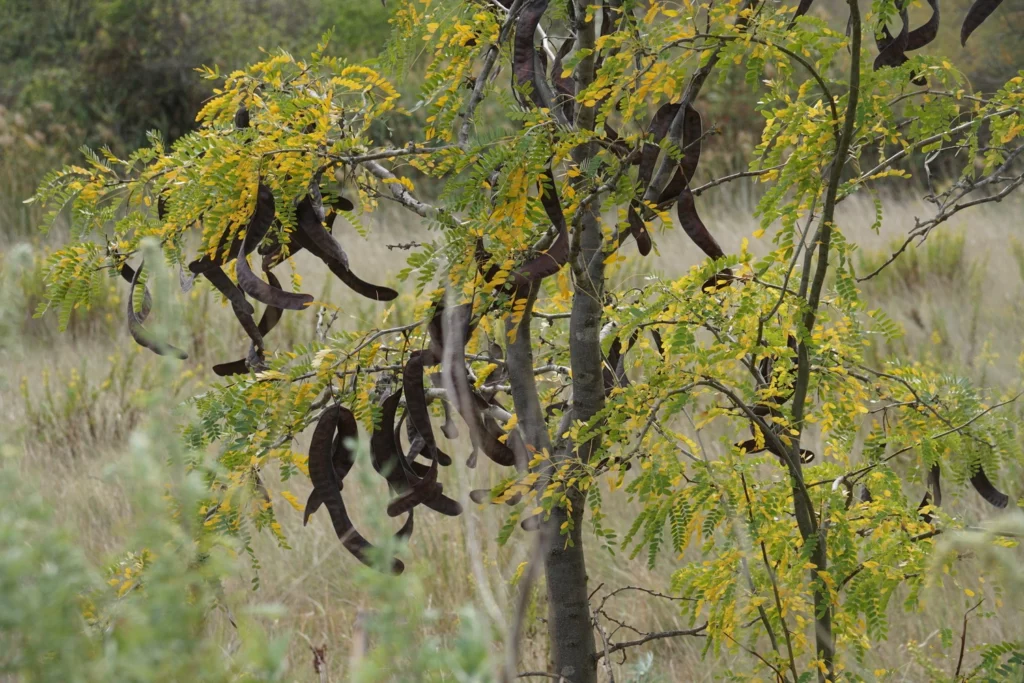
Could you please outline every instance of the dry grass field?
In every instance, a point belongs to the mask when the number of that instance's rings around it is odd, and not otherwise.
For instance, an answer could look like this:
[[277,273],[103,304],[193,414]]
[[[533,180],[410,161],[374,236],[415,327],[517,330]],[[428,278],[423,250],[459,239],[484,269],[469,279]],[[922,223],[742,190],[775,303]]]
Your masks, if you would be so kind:
[[[146,418],[138,396],[155,388],[157,359],[134,346],[120,316],[126,289],[112,279],[108,298],[89,311],[78,311],[68,332],[58,334],[54,317],[33,320],[31,313],[38,300],[37,265],[49,242],[37,238],[32,243],[1,242],[0,301],[0,439],[19,455],[0,464],[19,468],[26,481],[38,488],[90,557],[105,563],[122,551],[134,515],[125,481],[114,466],[124,455],[129,434]],[[1024,204],[1000,204],[959,215],[863,291],[871,302],[883,306],[907,333],[895,351],[909,358],[930,356],[984,384],[1021,384],[1018,357],[1024,349]],[[263,623],[275,635],[290,634],[290,680],[315,680],[309,645],[326,645],[330,680],[345,680],[361,612],[373,609],[368,588],[357,578],[357,564],[336,541],[325,516],[302,528],[301,514],[279,500],[280,518],[292,549],[280,548],[268,533],[255,538],[262,587],[252,592],[247,571],[228,590],[232,603],[271,602],[284,609]],[[437,636],[449,637],[463,605],[497,606],[499,615],[511,613],[516,591],[508,582],[528,552],[521,535],[501,549],[495,541],[504,512],[472,505],[456,520],[422,513],[404,558],[429,605],[437,611]],[[207,291],[199,291],[187,309],[184,334],[177,338],[191,352],[175,386],[158,388],[182,400],[215,380],[210,365],[237,357],[244,345],[227,312]],[[925,680],[903,642],[921,642],[926,657],[939,629],[949,626],[959,633],[963,599],[940,586],[927,590],[925,612],[905,615],[895,600],[890,641],[868,655],[864,676],[879,668],[896,671],[889,680]],[[685,681],[715,680],[716,655],[701,660],[702,639],[684,638],[637,649],[624,664],[615,663],[616,680]],[[929,208],[893,197],[886,200],[887,218],[879,236],[870,231],[874,207],[856,198],[843,204],[839,219],[848,238],[863,245],[865,262],[873,262]],[[377,236],[372,243],[351,233],[346,242],[356,268],[376,280],[399,270],[405,254],[384,245],[421,238],[423,229],[404,214],[386,212],[370,221]],[[591,544],[588,569],[593,588],[633,585],[664,592],[674,566],[701,557],[661,558],[653,570],[622,552],[612,555]],[[658,235],[657,256],[642,261],[633,253],[617,278],[673,277],[686,271],[700,255],[678,228]],[[756,229],[747,192],[731,188],[720,192],[705,218],[729,252]],[[611,599],[607,609],[644,631],[687,626],[673,602],[630,592]],[[347,299],[342,288],[325,280],[315,264],[300,259],[306,289],[343,308],[341,323],[352,328],[372,320],[373,307]],[[1024,603],[1004,595],[1001,610],[972,628],[970,646],[1024,636]],[[279,348],[310,338],[316,327],[315,313],[288,315],[269,341]],[[542,605],[535,605],[525,636],[524,667],[543,668],[545,645]],[[484,464],[475,470],[451,467],[444,485],[460,493],[486,485],[499,475]],[[355,518],[383,492],[375,482],[356,482],[346,499],[355,501]],[[626,527],[638,505],[622,497],[608,497],[605,513]],[[213,618],[210,634],[230,653],[236,635],[220,613]],[[972,496],[964,496],[957,509],[975,521],[993,514]],[[1016,496],[1023,495],[1019,473],[1003,472],[1002,483]],[[302,501],[309,485],[292,481],[287,485]],[[748,654],[720,654],[742,669]],[[962,571],[977,569],[968,558]]]

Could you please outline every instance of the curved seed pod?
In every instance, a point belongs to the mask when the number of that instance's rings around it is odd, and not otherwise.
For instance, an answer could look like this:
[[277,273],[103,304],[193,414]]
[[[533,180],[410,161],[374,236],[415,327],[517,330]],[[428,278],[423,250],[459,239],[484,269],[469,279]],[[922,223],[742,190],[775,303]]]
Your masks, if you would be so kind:
[[933,42],[937,35],[940,25],[940,17],[939,0],[927,0],[932,11],[932,15],[926,23],[916,29],[910,31],[908,38],[907,50],[910,51],[918,50]]
[[[333,465],[333,444],[342,414],[342,408],[332,405],[323,412],[314,431],[310,444],[308,464],[310,478],[322,504],[327,508],[337,535],[346,549],[359,560],[369,566],[375,566],[370,556],[373,547],[355,528],[347,513],[340,490],[340,481]],[[404,565],[399,559],[391,559],[391,572],[398,574],[404,570]]]
[[655,327],[650,328],[650,333],[656,349],[659,355],[664,359],[665,355],[665,348],[661,334]]
[[436,461],[434,461],[427,474],[416,483],[412,484],[396,497],[389,501],[387,508],[387,514],[391,517],[396,517],[411,510],[419,504],[426,504],[441,494],[442,485],[437,482],[437,470]]
[[926,491],[923,496],[921,501],[918,506],[918,513],[922,520],[927,524],[932,524],[933,518],[931,513],[923,511],[925,508],[933,505],[932,496],[931,491]]
[[[641,199],[636,197],[631,200],[628,215],[630,230],[620,237],[620,243],[630,234],[636,240],[640,254],[647,256],[652,248],[652,241],[643,219],[638,212],[641,206]],[[661,149],[657,142],[646,142],[642,145],[638,173],[638,185],[641,194],[645,192],[651,180]],[[656,141],[663,140],[680,107],[678,103],[669,103],[661,106],[652,118],[647,134]]]
[[894,38],[890,33],[887,27],[882,27],[884,38],[880,40],[876,39],[879,51],[873,66],[874,70],[886,67],[897,67],[908,61],[905,53],[908,48],[909,40],[909,19],[906,5],[909,0],[903,0],[899,5],[902,26],[900,31]]
[[545,173],[542,184],[541,201],[549,219],[558,231],[554,241],[548,249],[527,261],[517,270],[510,273],[509,282],[515,291],[522,292],[528,291],[545,278],[558,272],[567,261],[569,254],[569,236],[566,223],[550,170]]
[[[268,305],[264,311],[257,328],[260,335],[265,336],[275,327],[280,320],[283,313],[282,309]],[[213,366],[213,371],[219,376],[231,376],[251,372],[245,358],[234,361]],[[272,286],[280,289],[281,285],[276,276],[265,266],[264,271]],[[256,350],[254,344],[249,351],[251,356]]]
[[639,328],[633,332],[628,342],[627,348],[623,352],[621,340],[617,336],[613,339],[606,359],[602,367],[606,397],[615,387],[627,387],[630,383],[625,371],[625,355],[633,347],[639,336]]
[[[298,229],[291,236],[293,243],[307,250],[326,264],[332,272],[347,286],[358,294],[377,301],[390,301],[398,297],[398,292],[390,288],[365,282],[355,275],[348,266],[347,259],[343,262],[337,260],[321,249],[317,243],[307,235],[305,231]],[[326,230],[320,225],[321,229],[340,251],[340,246]],[[292,249],[292,253],[298,250]]]
[[493,258],[491,253],[486,248],[482,237],[477,237],[474,249],[474,258],[477,264],[478,271],[481,275],[486,283],[490,283],[500,269],[499,265],[492,262]]
[[[460,436],[456,425],[451,416],[451,407],[448,401],[442,399],[442,405],[445,421],[441,426],[441,430],[445,437],[450,440],[455,440]],[[440,464],[444,465],[446,463],[442,462]]]
[[970,478],[970,482],[977,492],[988,502],[995,507],[1000,508],[1004,508],[1008,505],[1009,497],[997,489],[989,479],[986,474],[983,468],[979,467],[978,471]]
[[404,524],[395,535],[397,539],[406,540],[411,537],[414,529],[414,510],[409,510],[409,514]]
[[[159,355],[173,357],[183,360],[188,358],[187,353],[171,345],[156,339],[143,327],[142,320],[148,317],[151,307],[151,299],[148,289],[144,290],[143,308],[139,315],[135,313],[134,306],[134,291],[137,285],[139,276],[142,270],[142,264],[139,269],[133,273],[127,305],[127,317],[130,334],[137,343]],[[122,266],[123,273],[126,266]]]
[[794,14],[794,20],[799,17],[805,15],[809,10],[813,4],[813,0],[801,0]]
[[[338,490],[343,490],[343,481],[354,464],[356,457],[345,442],[358,439],[358,427],[354,415],[345,407],[339,406],[338,421],[332,447],[331,462],[338,481]],[[308,497],[303,520],[303,527],[307,524],[309,518],[321,505],[323,501],[318,490],[315,487]]]
[[[478,412],[487,409],[488,405],[471,387],[463,358],[465,345],[475,329],[472,303],[461,304],[447,311],[443,299],[435,303],[434,311],[427,325],[427,330],[430,341],[429,353],[435,358],[441,357],[443,361],[442,372],[455,395],[450,397],[456,410],[470,428],[470,437],[473,443],[473,451],[467,461],[467,467],[475,467],[478,449],[483,450],[489,458],[500,464],[511,465],[515,463],[515,455],[509,447],[499,441],[492,431],[496,430],[498,435],[504,434],[492,419],[493,427]],[[457,351],[452,356],[459,360],[449,364],[444,354],[447,336],[445,327],[455,331]]]
[[342,247],[327,230],[324,226],[321,217],[317,212],[312,198],[308,195],[296,206],[296,217],[297,227],[306,237],[312,243],[318,248],[319,252],[324,254],[332,260],[343,265],[348,270],[349,262],[347,255]]
[[966,42],[970,36],[1000,5],[1003,0],[976,0],[970,8],[961,28],[961,43],[964,47]]
[[276,207],[273,192],[267,185],[260,183],[258,187],[255,207],[251,218],[243,233],[237,236],[227,245],[223,244],[227,235],[221,235],[221,244],[216,248],[214,257],[205,255],[189,264],[189,270],[195,274],[205,274],[206,272],[222,265],[239,253],[246,236],[254,236],[248,245],[249,251],[256,248],[259,243],[266,235],[276,216]]
[[680,193],[689,186],[700,160],[702,145],[703,127],[700,113],[690,105],[684,110],[683,129],[683,144],[684,156],[678,168],[658,199],[657,204],[660,209],[667,208],[678,199]]
[[688,186],[680,194],[677,204],[677,212],[681,225],[693,242],[709,257],[716,260],[726,256],[715,239],[709,232],[697,213],[693,195]]
[[930,469],[927,480],[933,496],[934,505],[941,506],[942,502],[942,495],[940,477],[941,479],[941,470],[938,464],[934,464]]
[[473,503],[480,504],[487,504],[491,502],[491,489],[476,489],[469,492],[469,497]]
[[[419,434],[416,430],[411,421],[406,421],[406,428],[407,435],[410,441],[410,448],[405,459],[413,466],[415,458],[423,453],[426,446],[426,441]],[[434,452],[439,465],[445,467],[451,466],[453,463],[451,456],[444,451],[437,447],[435,442]],[[396,442],[399,452],[401,452],[400,428],[396,426]],[[423,472],[419,471],[414,467],[414,470],[418,476],[423,476]],[[403,420],[407,415],[403,414]]]
[[424,385],[424,366],[429,365],[435,365],[440,360],[429,351],[417,350],[410,355],[403,370],[403,387],[406,399],[407,414],[411,427],[424,442],[427,454],[432,460],[436,460],[436,444],[432,429]]
[[250,127],[250,115],[246,106],[242,103],[236,111],[234,115],[234,124],[237,129],[245,129]]
[[248,263],[246,253],[246,244],[251,235],[246,235],[242,242],[236,261],[236,272],[239,288],[256,300],[279,309],[303,310],[315,300],[313,296],[306,294],[298,294],[285,291],[276,286],[265,283],[253,273]]
[[438,494],[423,502],[424,506],[443,515],[452,517],[461,515],[463,508],[460,503],[443,494],[439,490]]
[[537,54],[534,41],[536,30],[544,13],[547,8],[549,0],[526,0],[521,8],[517,21],[515,33],[513,53],[513,72],[517,84],[521,87],[528,83],[532,86],[530,96],[537,107],[544,107],[543,101],[539,93],[535,61]]
[[[426,443],[424,439],[417,433],[411,422],[406,422],[407,434],[411,444],[407,457],[407,461],[412,465],[415,457],[423,453]],[[445,467],[453,465],[452,457],[435,445],[435,453],[439,465]],[[400,429],[396,427],[396,443],[401,452],[401,442],[398,437]],[[423,476],[423,472],[417,471],[414,466],[414,470],[418,476]]]
[[[762,452],[766,450],[776,456],[784,459],[784,456],[777,452],[765,438],[765,446],[759,447],[755,439],[749,439],[749,440],[736,444],[735,447],[744,451],[748,454],[754,454]],[[806,464],[812,462],[815,458],[815,452],[805,449],[801,449],[800,458],[801,463]]]

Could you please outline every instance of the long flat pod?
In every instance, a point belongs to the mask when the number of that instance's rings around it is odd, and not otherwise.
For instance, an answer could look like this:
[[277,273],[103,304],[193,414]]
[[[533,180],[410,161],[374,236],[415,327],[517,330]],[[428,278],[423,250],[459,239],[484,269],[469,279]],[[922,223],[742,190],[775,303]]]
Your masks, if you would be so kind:
[[411,426],[423,441],[429,457],[434,460],[438,459],[436,453],[437,448],[430,419],[424,385],[424,366],[437,364],[440,360],[429,350],[418,350],[410,354],[403,370],[403,388],[405,393],[407,409],[407,415]]
[[318,247],[320,253],[324,254],[332,260],[342,264],[345,268],[349,268],[349,260],[347,254],[335,238],[328,232],[316,210],[313,199],[308,195],[296,206],[296,221],[298,230],[302,232],[308,240]]
[[292,241],[300,247],[307,250],[326,264],[332,272],[347,286],[361,296],[379,301],[390,301],[398,297],[397,291],[384,286],[371,284],[361,279],[353,273],[346,263],[342,263],[325,252],[301,230],[297,230],[292,235]]
[[514,290],[523,296],[545,278],[558,272],[567,262],[569,254],[569,236],[566,223],[550,169],[544,173],[541,185],[541,202],[550,221],[557,231],[555,239],[547,250],[530,259],[510,274],[508,281]]
[[692,192],[689,188],[685,188],[680,194],[677,204],[677,213],[682,227],[694,243],[708,256],[716,260],[725,256],[721,247],[710,233],[696,211],[694,199]]
[[[422,454],[424,451],[426,443],[424,439],[420,436],[411,422],[406,422],[406,431],[411,443],[406,459],[417,473],[421,477],[423,472],[416,470],[415,457]],[[445,467],[453,465],[453,461],[450,455],[438,447],[435,447],[434,452],[437,458],[438,464]],[[401,452],[401,441],[399,437],[400,428],[396,427],[396,442]]]
[[1004,493],[997,489],[987,476],[983,468],[979,467],[977,471],[970,479],[971,484],[980,495],[993,506],[999,508],[1004,508],[1008,505],[1009,497]]
[[277,286],[264,282],[253,273],[248,263],[247,256],[246,244],[251,235],[247,235],[243,240],[236,261],[236,275],[240,289],[262,303],[281,309],[296,310],[303,310],[315,300],[311,295],[288,292]]
[[694,107],[688,105],[684,111],[683,128],[683,158],[669,182],[658,199],[657,204],[660,209],[669,208],[678,198],[683,189],[689,186],[699,164],[702,148],[703,127],[701,115]]
[[[665,137],[671,123],[679,109],[680,105],[676,103],[668,103],[660,107],[653,117],[648,128],[648,135],[653,141],[643,143],[638,168],[637,181],[640,195],[646,192],[655,168],[661,149],[658,143]],[[620,242],[630,235],[636,240],[639,252],[645,256],[649,254],[653,245],[650,235],[639,212],[641,200],[638,196],[631,200],[628,212],[630,230],[622,235]]]
[[897,0],[899,7],[902,26],[900,31],[895,37],[890,34],[887,27],[882,26],[883,39],[876,41],[879,49],[879,53],[874,62],[873,68],[877,70],[884,67],[898,67],[908,60],[905,53],[909,44],[909,21],[907,7],[908,0]]
[[513,71],[517,84],[521,87],[527,84],[531,86],[530,96],[536,106],[544,107],[537,81],[535,35],[539,23],[549,4],[549,0],[526,0],[521,8],[517,21],[515,33],[513,53]]
[[[358,428],[356,420],[351,411],[342,406],[338,406],[339,412],[336,430],[332,445],[331,461],[338,483],[339,492],[344,489],[343,482],[355,461],[355,456],[347,444],[349,440],[355,441],[358,437]],[[321,505],[323,501],[319,490],[315,487],[308,497],[304,513],[303,526],[307,524],[309,518]]]
[[[455,333],[442,336],[440,324],[432,334],[433,343],[444,348],[443,371],[447,384],[452,387],[454,394],[451,398],[454,406],[469,428],[474,450],[466,464],[471,467],[475,467],[475,459],[478,449],[498,464],[511,465],[515,462],[514,454],[506,445],[499,442],[486,428],[486,423],[480,412],[482,402],[485,409],[487,403],[472,390],[464,360],[465,346],[471,333],[469,322],[472,312],[472,305],[462,305],[454,308],[447,312],[444,328]],[[435,318],[443,309],[440,305],[435,313]],[[455,348],[447,348],[452,344]],[[451,339],[452,335],[458,339]]]
[[140,315],[136,314],[134,307],[134,292],[144,265],[140,265],[139,269],[133,273],[127,304],[127,317],[130,334],[137,343],[159,355],[173,357],[183,360],[188,358],[187,353],[167,343],[157,339],[143,327],[142,320],[149,316],[151,301],[148,290],[144,290],[143,308]]
[[[336,533],[345,548],[361,562],[371,567],[375,566],[372,556],[374,546],[356,530],[346,510],[340,489],[340,482],[333,464],[333,443],[341,415],[341,408],[337,406],[330,406],[322,413],[315,429],[310,443],[308,465],[310,478],[322,504],[328,510]],[[396,558],[392,558],[390,565],[391,572],[398,574],[404,572],[404,564]]]
[[961,45],[964,46],[970,36],[1000,5],[1003,0],[976,0],[969,9],[961,28]]

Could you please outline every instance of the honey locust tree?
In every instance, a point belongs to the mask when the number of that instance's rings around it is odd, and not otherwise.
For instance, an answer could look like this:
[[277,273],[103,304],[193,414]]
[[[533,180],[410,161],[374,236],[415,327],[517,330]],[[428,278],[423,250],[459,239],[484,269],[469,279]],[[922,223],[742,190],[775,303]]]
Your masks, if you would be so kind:
[[[200,418],[183,432],[195,449],[218,443],[221,470],[210,478],[210,502],[199,511],[210,524],[245,535],[253,527],[280,535],[278,498],[264,487],[260,473],[277,466],[283,478],[307,472],[314,486],[304,513],[325,507],[343,545],[360,561],[399,573],[404,565],[360,534],[347,513],[340,488],[361,441],[393,494],[386,513],[404,520],[399,536],[410,537],[414,512],[455,516],[465,504],[445,494],[443,469],[477,465],[478,455],[505,472],[499,486],[467,495],[507,521],[500,536],[537,544],[525,577],[544,569],[552,672],[574,683],[594,681],[616,652],[662,637],[701,636],[708,652],[747,653],[732,666],[782,681],[871,679],[871,644],[886,639],[893,598],[916,610],[939,535],[977,522],[944,513],[942,503],[969,483],[996,508],[1009,504],[996,481],[1022,464],[1013,394],[980,388],[939,368],[896,359],[874,368],[864,358],[872,339],[899,334],[895,323],[865,305],[841,208],[851,196],[894,187],[927,194],[934,211],[912,226],[905,248],[962,210],[1007,196],[1024,181],[1020,162],[1024,79],[1014,76],[996,93],[973,93],[949,57],[921,53],[939,26],[937,1],[924,25],[911,27],[905,4],[847,0],[837,27],[784,2],[492,1],[412,0],[391,6],[393,38],[379,61],[358,65],[317,52],[302,60],[281,52],[228,76],[198,116],[199,128],[170,145],[158,138],[126,159],[96,153],[48,178],[36,197],[71,219],[73,242],[50,258],[48,302],[64,322],[107,277],[123,276],[132,290],[127,326],[137,341],[158,353],[185,358],[184,340],[146,328],[152,308],[139,245],[155,239],[187,289],[197,277],[223,294],[250,340],[244,356],[212,368],[229,379],[194,399]],[[597,543],[654,561],[664,549],[678,560],[669,584],[692,628],[628,638],[588,586],[583,529],[587,522]],[[349,333],[324,326],[301,347],[272,349],[264,341],[286,309],[306,317],[335,307],[283,288],[272,270],[306,249],[355,293],[380,302],[378,322]],[[416,243],[397,277],[417,300],[412,314],[395,308],[396,290],[367,282],[342,249],[348,227],[387,204],[418,216]],[[715,151],[716,127],[700,111],[717,78],[750,88],[765,123],[745,170],[712,178],[697,163]],[[733,253],[725,253],[697,212],[699,203],[737,182],[756,182],[765,189],[755,211],[761,227]],[[672,216],[706,256],[679,279],[630,281],[621,267],[657,250],[656,231],[674,229]],[[417,110],[426,113],[419,139],[388,139],[388,124],[405,117],[396,82],[413,64],[424,72]],[[634,520],[605,516],[607,496],[625,496],[640,503]],[[980,0],[964,20],[964,39],[1000,3]],[[469,436],[465,454],[441,451],[435,430]],[[1014,644],[1003,644],[978,667],[1013,667]],[[292,450],[294,439],[314,424],[308,456]],[[515,677],[516,622],[503,677]],[[249,298],[267,305],[258,323]],[[693,546],[704,561],[683,560]],[[416,184],[441,189],[430,198]],[[263,278],[249,264],[262,257]]]

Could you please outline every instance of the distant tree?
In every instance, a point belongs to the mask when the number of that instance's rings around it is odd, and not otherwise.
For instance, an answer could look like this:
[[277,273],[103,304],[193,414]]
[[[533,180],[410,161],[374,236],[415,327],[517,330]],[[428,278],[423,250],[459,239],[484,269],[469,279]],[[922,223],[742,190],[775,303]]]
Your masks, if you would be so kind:
[[[737,0],[718,3],[412,0],[392,3],[393,41],[375,68],[329,57],[324,44],[306,61],[281,52],[231,76],[199,113],[200,128],[168,146],[158,138],[126,159],[95,155],[46,179],[37,199],[71,215],[76,240],[51,258],[49,303],[64,324],[99,282],[118,274],[131,284],[128,326],[138,342],[164,355],[187,355],[144,325],[153,308],[137,254],[143,239],[157,239],[187,288],[200,275],[226,297],[251,341],[244,358],[213,368],[235,378],[195,398],[200,417],[184,434],[195,448],[218,442],[225,474],[211,481],[205,521],[231,530],[280,527],[259,473],[276,464],[285,479],[306,470],[314,485],[305,514],[325,507],[342,542],[360,561],[397,572],[403,568],[354,529],[340,493],[364,425],[372,463],[394,493],[386,512],[406,520],[398,536],[409,537],[415,511],[462,512],[437,479],[440,466],[475,466],[479,454],[510,472],[494,490],[470,492],[469,500],[510,505],[502,543],[524,528],[536,544],[519,590],[545,570],[553,678],[590,683],[614,653],[661,637],[703,636],[708,649],[749,653],[746,666],[782,681],[869,679],[871,645],[888,637],[888,611],[898,590],[909,610],[917,607],[935,537],[972,523],[945,513],[942,504],[967,481],[996,508],[1010,503],[993,480],[1024,461],[1014,412],[1002,409],[1020,394],[994,395],[944,371],[896,359],[873,368],[862,357],[872,337],[898,335],[895,324],[860,300],[851,243],[844,237],[842,203],[883,183],[905,182],[915,154],[955,159],[963,172],[949,179],[925,177],[934,214],[917,219],[905,248],[962,210],[1006,197],[1021,185],[1023,77],[1016,77],[991,96],[969,92],[951,60],[912,53],[930,40],[939,15],[911,31],[905,8],[880,0],[869,9],[852,0],[838,29],[780,3]],[[310,251],[354,292],[385,303],[398,295],[348,259],[333,228],[338,212],[354,222],[384,202],[398,204],[429,224],[398,276],[416,291],[417,308],[406,320],[384,304],[378,323],[353,332],[331,332],[330,306],[282,288],[272,270],[301,248]],[[638,636],[611,635],[588,585],[582,532],[588,509],[595,536],[607,547],[655,558],[701,543],[705,561],[679,564],[669,583],[692,627]],[[702,150],[715,144],[716,127],[699,113],[709,79],[739,76],[756,92],[764,127],[745,172],[711,178],[696,176]],[[697,212],[700,197],[753,177],[768,188],[756,209],[767,256],[724,252]],[[670,211],[707,258],[679,280],[625,283],[614,276],[620,262],[654,250],[656,225],[670,226]],[[387,72],[402,74],[425,49],[428,63],[419,105],[428,112],[423,138],[376,145],[371,128],[406,116]],[[322,308],[319,335],[297,348],[268,353],[264,339],[286,309]],[[473,451],[451,457],[439,448],[431,413],[445,416],[444,434],[465,430]],[[628,495],[642,504],[634,520],[608,519],[602,502],[606,495]],[[510,125],[478,126],[475,112],[486,98],[501,104]],[[1009,643],[978,666],[1019,668],[1020,645]],[[444,184],[436,203],[418,197],[412,178],[421,174]],[[308,459],[289,448],[298,434],[315,423]],[[514,678],[520,613],[508,640],[507,680]],[[999,3],[981,0],[968,17],[978,18]],[[267,305],[258,324],[247,296]],[[260,254],[264,277],[249,264]]]

